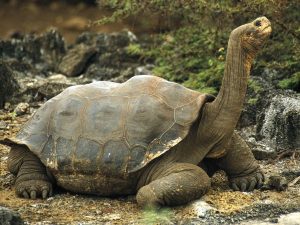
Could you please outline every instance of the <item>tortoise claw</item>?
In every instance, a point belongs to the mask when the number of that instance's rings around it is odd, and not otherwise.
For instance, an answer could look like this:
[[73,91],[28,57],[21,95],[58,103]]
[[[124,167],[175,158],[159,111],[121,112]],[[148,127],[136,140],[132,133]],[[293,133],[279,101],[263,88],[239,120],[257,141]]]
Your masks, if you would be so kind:
[[43,190],[42,193],[42,198],[45,199],[46,199],[48,195],[48,191],[47,190]]
[[253,191],[255,187],[257,182],[255,181],[257,180],[252,180],[248,188],[248,191]]
[[243,191],[241,192],[248,191],[253,191],[256,187],[257,189],[259,188],[263,185],[264,179],[263,173],[261,171],[257,171],[253,173],[245,176],[231,178],[230,181],[232,189],[236,191]]
[[29,195],[28,194],[25,190],[22,192],[22,196],[27,199],[29,199]]
[[246,191],[247,186],[246,183],[242,183],[240,189],[242,192]]
[[52,185],[50,182],[42,180],[26,180],[28,181],[23,181],[17,184],[16,188],[16,192],[18,196],[28,199],[35,199],[39,197],[44,199],[52,195]]
[[36,190],[35,192],[34,190],[30,192],[30,198],[32,199],[36,199]]

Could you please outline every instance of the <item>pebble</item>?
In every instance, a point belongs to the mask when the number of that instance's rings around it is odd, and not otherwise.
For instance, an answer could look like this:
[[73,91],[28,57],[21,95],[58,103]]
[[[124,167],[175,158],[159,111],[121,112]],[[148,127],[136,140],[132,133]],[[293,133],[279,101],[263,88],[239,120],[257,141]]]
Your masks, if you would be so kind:
[[296,213],[292,213],[285,215],[280,216],[280,218],[278,220],[278,224],[287,225],[300,225],[300,212],[294,212]]
[[19,214],[19,213],[16,212],[8,208],[1,206],[0,207],[0,224],[7,225],[11,224],[12,225],[23,225],[24,223]]
[[211,210],[215,210],[215,208],[214,208],[204,201],[202,200],[198,200],[194,201],[191,205],[192,209],[198,218],[202,218],[205,217],[206,213]]
[[23,115],[27,113],[29,109],[29,104],[27,103],[19,103],[16,107],[14,111],[17,117],[18,116]]
[[8,124],[4,121],[2,119],[0,122],[0,130],[5,130],[6,129]]
[[268,186],[269,184],[270,188],[275,189],[278,191],[282,191],[286,190],[288,186],[288,182],[287,182],[286,178],[278,175],[273,175],[275,176],[270,176],[269,179]]

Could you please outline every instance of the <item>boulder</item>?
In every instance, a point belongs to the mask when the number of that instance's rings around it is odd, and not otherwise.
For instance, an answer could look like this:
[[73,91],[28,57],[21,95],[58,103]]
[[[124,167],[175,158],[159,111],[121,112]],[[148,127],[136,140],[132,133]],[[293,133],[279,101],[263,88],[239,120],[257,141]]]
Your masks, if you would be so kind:
[[24,223],[19,214],[16,212],[10,209],[0,206],[0,224],[3,225],[23,225]]
[[83,44],[79,44],[70,49],[64,57],[59,65],[59,71],[63,74],[71,77],[80,75],[84,70],[89,59],[96,53],[96,49],[92,46],[88,46]]
[[3,108],[6,101],[16,92],[17,92],[19,87],[14,75],[13,71],[7,66],[7,64],[2,61],[0,61],[0,108]]
[[51,29],[46,32],[40,35],[28,34],[7,40],[0,40],[0,57],[5,61],[12,61],[14,66],[12,67],[20,68],[20,67],[26,70],[19,69],[23,74],[27,75],[28,73],[35,74],[41,74],[48,75],[50,71],[52,72],[57,71],[58,65],[65,53],[65,44],[64,40],[60,34],[54,29]]
[[257,130],[256,125],[251,126],[245,127],[239,130],[238,131],[238,132],[243,138],[251,149],[254,156],[257,160],[261,160],[272,159],[276,158],[277,154],[276,150],[273,148],[272,148],[263,142],[258,140],[257,141],[256,128]]
[[91,64],[85,72],[84,75],[84,77],[96,80],[111,80],[111,79],[116,77],[120,75],[120,71],[117,69],[106,67],[102,67],[96,64]]
[[78,84],[76,82],[69,79],[63,75],[59,74],[55,74],[47,78],[45,78],[37,76],[34,78],[23,78],[18,80],[18,85],[19,83],[20,88],[17,94],[14,95],[10,100],[11,102],[15,104],[21,102],[29,103],[30,102],[47,100],[55,96],[60,93],[66,88],[70,86]]
[[134,34],[129,31],[124,31],[124,32],[108,34],[98,33],[86,32],[80,35],[76,40],[75,45],[83,44],[89,46],[95,46],[97,53],[89,60],[89,64],[83,75],[84,77],[95,80],[109,80],[117,82],[122,82],[135,75],[135,71],[137,67],[141,66],[141,63],[138,62],[138,57],[129,53],[128,50],[128,46],[138,43],[138,39]]
[[257,122],[257,138],[265,143],[272,148],[277,150],[296,149],[300,150],[300,95],[296,93],[292,92],[285,91],[280,93],[271,93],[265,97],[265,101],[262,105],[262,110],[258,117]]

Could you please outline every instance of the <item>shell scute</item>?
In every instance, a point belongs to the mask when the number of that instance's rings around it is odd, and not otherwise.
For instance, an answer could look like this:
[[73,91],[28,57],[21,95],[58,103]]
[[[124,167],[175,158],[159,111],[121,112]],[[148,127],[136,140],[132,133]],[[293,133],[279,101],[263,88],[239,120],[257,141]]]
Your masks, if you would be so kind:
[[83,129],[82,133],[87,137],[94,140],[98,140],[103,143],[113,138],[121,138],[123,135],[123,127],[122,127],[125,115],[124,114],[127,106],[126,101],[128,100],[121,97],[109,96],[104,96],[99,99],[91,101],[89,105],[88,105],[84,114],[85,120],[84,118],[85,124],[83,125]]
[[159,83],[156,88],[156,92],[170,107],[174,108],[174,109],[183,105],[192,100],[197,98],[200,94],[196,92],[186,88],[183,86],[173,82],[165,81]]
[[127,171],[127,162],[129,158],[130,152],[130,151],[127,145],[121,140],[112,140],[105,143],[104,147],[104,151],[101,159],[100,168],[101,173],[105,174],[106,175],[111,175],[115,176],[124,175]]
[[128,112],[126,116],[126,129],[127,139],[130,145],[138,144],[147,145],[156,138],[158,138],[164,131],[168,129],[173,122],[173,110],[166,105],[157,98],[153,96],[149,95],[142,95],[138,96],[129,103],[129,108]]
[[77,170],[77,168],[86,168],[85,173],[90,173],[97,170],[98,166],[98,159],[101,154],[101,149],[102,147],[98,142],[84,138],[79,138],[77,142],[76,149],[74,153],[73,164],[74,170]]
[[147,152],[147,148],[144,146],[137,145],[139,146],[134,146],[131,150],[130,155],[128,161],[127,167],[128,171],[131,171],[138,167],[144,159],[145,156]]
[[53,167],[51,168],[57,169],[63,171],[69,172],[73,170],[72,163],[72,153],[74,148],[75,142],[75,141],[71,139],[67,139],[62,137],[59,137],[56,141],[55,146],[55,150],[53,151],[52,152],[50,159],[51,162],[53,162]]
[[50,123],[49,133],[54,135],[57,137],[63,137],[67,139],[75,139],[79,136],[81,128],[81,113],[84,105],[82,100],[75,96],[72,96],[72,95],[65,98],[63,98],[55,105],[55,109],[53,110],[53,114]]

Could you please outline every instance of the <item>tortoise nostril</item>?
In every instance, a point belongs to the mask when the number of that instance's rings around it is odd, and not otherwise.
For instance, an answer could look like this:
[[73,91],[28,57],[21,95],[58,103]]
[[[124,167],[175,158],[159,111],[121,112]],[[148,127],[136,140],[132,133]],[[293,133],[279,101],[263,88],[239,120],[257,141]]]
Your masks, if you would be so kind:
[[260,27],[261,26],[261,22],[262,21],[258,20],[255,22],[255,26]]

